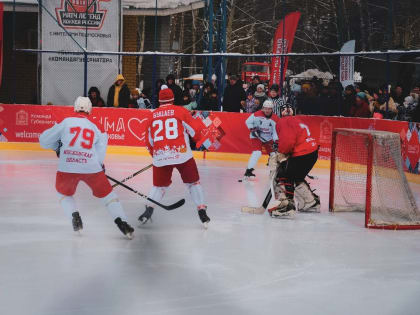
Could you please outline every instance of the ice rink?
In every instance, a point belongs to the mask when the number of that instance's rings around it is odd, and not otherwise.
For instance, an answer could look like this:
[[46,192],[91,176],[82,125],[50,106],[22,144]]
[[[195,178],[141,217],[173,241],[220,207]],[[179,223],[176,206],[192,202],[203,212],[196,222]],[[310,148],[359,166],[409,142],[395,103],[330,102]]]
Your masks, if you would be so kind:
[[[75,234],[59,205],[54,186],[57,161],[54,152],[18,151],[0,150],[0,247],[0,315],[114,315],[153,314],[200,315],[319,314],[420,315],[420,231],[386,231],[365,229],[363,213],[329,214],[328,209],[328,169],[316,169],[311,172],[319,178],[311,182],[321,197],[321,213],[298,213],[294,219],[272,219],[267,215],[241,214],[241,205],[260,205],[267,190],[268,172],[261,163],[256,171],[257,180],[251,183],[239,183],[247,162],[197,161],[208,205],[208,214],[212,220],[205,231],[176,170],[172,186],[162,202],[168,204],[185,197],[187,201],[183,207],[170,212],[156,208],[152,223],[138,227],[137,218],[144,210],[143,199],[123,188],[115,189],[135,230],[135,238],[131,241],[124,238],[100,201],[92,197],[85,183],[79,185],[76,198],[84,224],[82,235]],[[108,175],[121,179],[149,164],[152,160],[147,157],[116,155],[108,155],[105,162]],[[126,183],[147,194],[151,186],[152,171],[148,170]],[[419,205],[420,186],[410,184]]]

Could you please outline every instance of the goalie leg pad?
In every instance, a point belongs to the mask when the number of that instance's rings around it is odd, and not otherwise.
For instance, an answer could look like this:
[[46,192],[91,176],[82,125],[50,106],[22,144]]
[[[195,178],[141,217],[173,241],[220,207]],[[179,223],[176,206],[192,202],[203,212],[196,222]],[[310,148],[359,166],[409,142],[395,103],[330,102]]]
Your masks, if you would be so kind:
[[293,186],[287,179],[283,178],[279,178],[274,189],[274,193],[275,199],[271,206],[268,210],[270,215],[274,217],[287,216],[293,215],[295,211],[295,207],[293,199],[293,193],[290,189],[290,186]]
[[301,211],[319,211],[320,205],[320,199],[310,188],[309,184],[305,181],[303,181],[297,185],[295,189],[295,193],[298,205],[298,210]]
[[295,213],[295,206],[293,200],[287,199],[286,199],[277,206],[277,207],[269,209],[269,213],[271,216],[275,218],[289,216],[289,217],[294,215]]

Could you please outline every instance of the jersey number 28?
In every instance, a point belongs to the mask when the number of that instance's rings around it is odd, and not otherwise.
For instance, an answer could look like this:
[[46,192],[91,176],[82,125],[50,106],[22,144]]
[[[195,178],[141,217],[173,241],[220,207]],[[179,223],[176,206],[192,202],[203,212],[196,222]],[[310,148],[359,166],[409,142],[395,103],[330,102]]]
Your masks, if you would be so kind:
[[[178,129],[177,120],[174,118],[170,118],[163,121],[161,120],[154,120],[152,126],[154,129],[157,125],[157,128],[154,133],[153,138],[154,142],[156,142],[164,140],[164,138],[169,139],[174,139],[178,138]],[[164,132],[161,131],[164,129]]]

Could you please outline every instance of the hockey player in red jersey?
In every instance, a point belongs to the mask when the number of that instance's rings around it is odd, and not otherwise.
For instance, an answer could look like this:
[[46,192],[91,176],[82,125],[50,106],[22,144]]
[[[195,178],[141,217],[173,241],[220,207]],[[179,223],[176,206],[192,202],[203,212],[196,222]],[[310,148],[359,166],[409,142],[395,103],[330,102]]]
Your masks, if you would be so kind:
[[315,139],[311,135],[309,128],[296,116],[288,116],[278,119],[276,128],[279,139],[275,152],[271,153],[269,161],[270,173],[270,177],[273,181],[272,190],[272,194],[275,200],[274,205],[269,208],[269,213],[274,217],[286,216],[294,214],[296,207],[294,201],[295,196],[299,211],[309,211],[313,210],[318,211],[320,206],[320,199],[311,189],[305,178],[313,167],[317,160],[318,156],[318,145]]
[[244,180],[255,177],[254,168],[262,154],[262,148],[264,147],[269,155],[272,150],[273,141],[277,141],[278,139],[276,128],[276,122],[279,118],[273,111],[274,103],[270,100],[266,100],[263,104],[262,109],[250,115],[246,121],[246,125],[250,131],[250,137],[252,148],[253,150],[248,162],[247,168],[244,175]]
[[[207,216],[202,187],[199,181],[199,176],[197,167],[191,151],[188,135],[192,137],[195,141],[199,140],[202,127],[201,123],[193,118],[188,110],[182,107],[173,105],[174,97],[172,90],[162,85],[159,95],[160,107],[153,111],[148,125],[146,128],[146,144],[153,159],[153,186],[148,197],[157,201],[161,201],[171,182],[172,172],[175,167],[179,172],[183,181],[187,186],[193,201],[197,207],[199,218],[206,228],[210,218]],[[143,224],[150,220],[153,212],[153,207],[146,204],[146,211],[138,218]]]
[[91,189],[94,196],[100,198],[113,218],[118,227],[124,235],[131,239],[134,230],[126,221],[126,217],[123,208],[106,177],[104,170],[103,163],[105,157],[108,139],[107,134],[101,131],[98,126],[89,120],[88,117],[92,109],[92,105],[89,97],[78,97],[75,102],[74,107],[75,114],[65,119],[42,133],[39,138],[40,144],[43,148],[55,150],[59,158],[58,169],[56,177],[56,189],[60,199],[60,203],[65,213],[72,221],[74,231],[79,231],[83,229],[83,224],[73,196],[80,181],[84,181]]

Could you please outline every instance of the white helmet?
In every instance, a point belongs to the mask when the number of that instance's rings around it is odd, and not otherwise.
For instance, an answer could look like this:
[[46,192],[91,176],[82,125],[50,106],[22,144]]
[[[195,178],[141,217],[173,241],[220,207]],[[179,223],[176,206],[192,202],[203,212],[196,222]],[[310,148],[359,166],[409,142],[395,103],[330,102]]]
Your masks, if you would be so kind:
[[84,97],[80,96],[75,100],[74,107],[74,111],[77,112],[85,112],[90,114],[92,109],[92,104],[89,98],[88,97]]
[[274,105],[272,101],[270,100],[265,100],[262,107],[269,108],[273,109],[274,107]]

